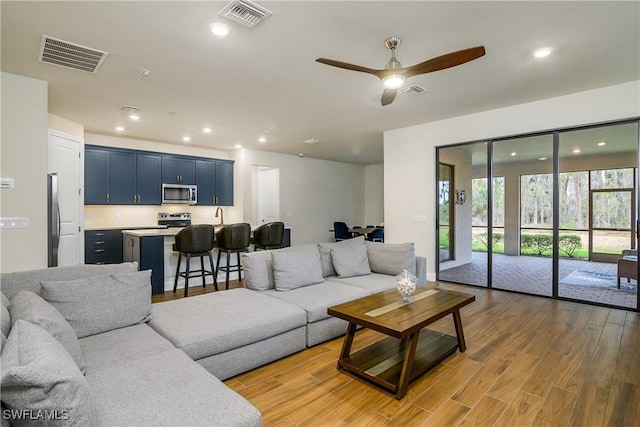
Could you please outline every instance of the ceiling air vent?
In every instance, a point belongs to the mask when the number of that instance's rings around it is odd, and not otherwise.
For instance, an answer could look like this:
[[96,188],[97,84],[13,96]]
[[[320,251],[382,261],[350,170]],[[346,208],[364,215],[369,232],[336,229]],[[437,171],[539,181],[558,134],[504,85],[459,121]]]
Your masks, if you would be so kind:
[[104,61],[108,53],[70,42],[43,35],[41,41],[40,51],[38,59],[39,61],[68,68],[95,74]]
[[423,93],[427,91],[426,89],[418,85],[414,85],[412,86],[411,86],[400,89],[400,92],[411,96]]
[[129,106],[124,105],[119,108],[119,111],[128,114],[132,114],[137,113],[141,111],[141,108],[130,106]]
[[248,0],[235,0],[230,3],[219,13],[220,15],[233,20],[249,27],[253,27],[263,20],[269,17],[272,13],[268,10]]

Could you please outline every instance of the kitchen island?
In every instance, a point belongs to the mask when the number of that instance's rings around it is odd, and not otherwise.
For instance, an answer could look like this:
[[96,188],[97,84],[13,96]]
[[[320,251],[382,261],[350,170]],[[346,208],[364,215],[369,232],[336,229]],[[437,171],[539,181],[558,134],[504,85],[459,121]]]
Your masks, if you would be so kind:
[[[166,228],[132,229],[122,230],[123,238],[123,262],[138,262],[139,270],[152,269],[152,294],[157,295],[173,289],[174,280],[177,268],[178,252],[174,251],[175,235],[184,227],[172,227]],[[197,270],[201,269],[199,257],[194,257],[191,261],[190,270]],[[283,243],[285,247],[290,245],[290,228],[285,228],[285,238]],[[184,288],[184,278],[180,277],[178,281],[178,288]],[[221,265],[226,265],[226,254],[223,253],[220,260]],[[207,284],[213,284],[213,278],[206,277]],[[195,278],[193,283],[201,283],[200,278]],[[216,225],[215,229],[216,233],[221,227]]]

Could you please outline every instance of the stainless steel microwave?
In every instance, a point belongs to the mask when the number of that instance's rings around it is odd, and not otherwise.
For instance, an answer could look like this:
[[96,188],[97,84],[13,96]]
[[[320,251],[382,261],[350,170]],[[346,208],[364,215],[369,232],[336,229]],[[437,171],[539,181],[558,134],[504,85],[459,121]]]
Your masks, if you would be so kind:
[[167,184],[162,184],[162,204],[186,204],[193,205],[197,204],[197,185],[191,185]]

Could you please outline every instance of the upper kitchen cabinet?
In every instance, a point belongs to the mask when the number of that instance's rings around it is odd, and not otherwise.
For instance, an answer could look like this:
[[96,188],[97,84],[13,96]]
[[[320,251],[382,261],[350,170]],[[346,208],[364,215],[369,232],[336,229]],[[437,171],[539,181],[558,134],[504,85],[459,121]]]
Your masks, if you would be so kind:
[[162,184],[174,184],[191,185],[196,184],[195,169],[195,161],[192,159],[170,156],[162,156]]
[[145,205],[161,205],[161,156],[156,154],[140,153],[128,150],[124,150],[97,148],[86,146],[85,151],[85,204],[89,205],[93,204],[132,205],[138,204]]
[[85,183],[84,187],[85,195],[85,205],[99,205],[109,203],[109,185],[108,180],[109,154],[109,150],[85,147]]
[[196,160],[196,182],[198,189],[198,205],[210,205],[233,206],[233,162],[220,160]]

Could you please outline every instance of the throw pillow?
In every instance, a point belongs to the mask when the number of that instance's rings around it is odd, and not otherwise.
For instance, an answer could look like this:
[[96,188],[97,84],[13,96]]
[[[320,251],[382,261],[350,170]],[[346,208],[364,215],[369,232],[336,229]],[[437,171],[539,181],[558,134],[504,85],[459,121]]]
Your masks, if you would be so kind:
[[261,291],[267,290],[275,288],[273,273],[273,266],[271,252],[269,251],[258,251],[245,254],[243,254],[241,260],[245,275],[244,282],[244,286],[249,289]]
[[319,283],[324,281],[318,248],[314,245],[305,245],[278,251],[271,252],[273,264],[275,288],[279,291],[285,291]]
[[[3,404],[9,409],[30,410],[36,413],[44,411],[61,419],[54,424],[63,426],[70,425],[95,425],[93,406],[88,383],[71,357],[57,340],[40,327],[25,321],[18,320],[13,327],[11,333],[7,339],[2,356],[2,367],[1,380]],[[12,420],[15,425],[46,425],[46,421],[37,422]]]
[[365,246],[362,244],[354,247],[347,247],[341,246],[331,249],[331,258],[338,277],[343,278],[366,275],[371,274],[367,253]]
[[333,243],[319,243],[318,246],[320,252],[323,271],[323,277],[335,276],[337,275],[332,262],[331,253],[331,249],[338,248],[351,248],[356,249],[365,243],[364,236],[358,236],[358,237]]
[[8,298],[6,297],[4,293],[0,291],[1,297],[1,302],[2,306],[7,307],[7,309],[10,305],[10,302]]
[[74,330],[79,338],[149,321],[151,317],[151,270],[139,272],[97,277],[64,282],[41,282],[41,296],[59,310]]
[[5,335],[5,338],[9,334],[11,327],[11,318],[9,310],[3,305],[2,307],[1,305],[0,320],[0,328],[1,332]]
[[373,272],[382,274],[395,275],[400,274],[405,269],[416,275],[416,261],[414,243],[402,243],[396,244],[372,242],[366,242],[365,245],[367,251],[370,267]]
[[10,309],[12,324],[19,320],[23,320],[39,326],[57,339],[74,360],[81,372],[86,372],[86,364],[82,350],[76,334],[73,329],[58,310],[39,296],[32,292],[24,291],[19,291],[14,297]]

